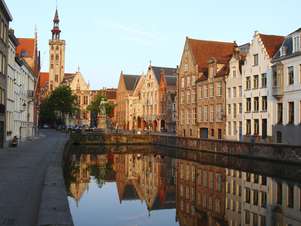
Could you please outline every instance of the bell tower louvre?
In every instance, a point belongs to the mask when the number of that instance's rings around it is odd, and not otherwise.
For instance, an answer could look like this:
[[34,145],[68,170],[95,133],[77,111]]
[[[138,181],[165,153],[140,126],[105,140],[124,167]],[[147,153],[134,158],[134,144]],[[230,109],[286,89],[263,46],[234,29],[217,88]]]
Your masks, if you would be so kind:
[[61,29],[60,31],[59,25],[60,21],[58,11],[56,8],[55,15],[53,21],[53,29],[51,30],[52,34],[52,38],[49,42],[49,55],[50,59],[49,64],[49,90],[50,92],[54,90],[56,88],[63,82],[65,69],[65,41],[60,39]]

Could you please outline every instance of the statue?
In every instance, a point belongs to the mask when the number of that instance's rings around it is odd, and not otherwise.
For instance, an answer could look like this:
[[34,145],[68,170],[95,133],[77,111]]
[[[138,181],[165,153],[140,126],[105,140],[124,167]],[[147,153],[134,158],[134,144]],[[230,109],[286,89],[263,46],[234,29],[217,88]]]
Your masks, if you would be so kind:
[[107,101],[103,98],[102,98],[99,105],[99,109],[98,124],[98,128],[101,129],[102,129],[106,130],[107,128],[107,124],[106,109]]

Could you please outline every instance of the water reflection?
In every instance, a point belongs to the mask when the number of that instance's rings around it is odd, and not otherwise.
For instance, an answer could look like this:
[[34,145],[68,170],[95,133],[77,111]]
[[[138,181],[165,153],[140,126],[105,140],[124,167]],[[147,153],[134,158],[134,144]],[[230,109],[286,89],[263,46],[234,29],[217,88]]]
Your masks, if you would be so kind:
[[141,149],[135,147],[118,149],[109,147],[101,150],[74,149],[66,159],[65,178],[70,198],[69,203],[76,226],[93,225],[153,225],[208,226],[221,226],[225,225],[234,226],[244,225],[261,226],[269,225],[274,226],[301,226],[301,196],[300,173],[301,166],[280,164],[225,157],[187,151],[161,150],[148,147]]

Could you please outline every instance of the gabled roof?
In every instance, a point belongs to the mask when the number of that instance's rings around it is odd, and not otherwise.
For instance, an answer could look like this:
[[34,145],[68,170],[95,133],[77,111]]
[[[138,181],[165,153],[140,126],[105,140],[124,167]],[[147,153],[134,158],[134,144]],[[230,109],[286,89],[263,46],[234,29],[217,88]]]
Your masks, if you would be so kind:
[[19,43],[19,44],[16,49],[16,55],[20,57],[32,57],[34,56],[35,46],[35,39],[33,38],[19,38],[17,39]]
[[[301,28],[298,29],[286,36],[282,44],[274,55],[273,58],[272,62],[274,62],[285,59],[301,55],[301,52],[299,51],[293,52],[293,36],[296,34],[301,33]],[[281,55],[281,51],[283,47],[283,52]]]
[[259,33],[259,36],[262,41],[267,52],[270,58],[272,58],[281,46],[285,38],[284,36],[271,35],[263,34]]
[[39,85],[38,83],[39,88],[44,88],[47,84],[49,80],[49,73],[47,72],[40,72],[39,77],[39,82],[38,80]]
[[202,40],[198,40],[189,38],[187,38],[188,44],[192,54],[196,62],[194,62],[198,65],[200,73],[201,72],[203,72],[207,71],[208,65],[208,61],[210,58],[214,58],[218,61],[216,62],[223,64],[228,63],[232,56],[234,48],[236,45],[235,43],[215,41]]
[[137,75],[135,75],[123,74],[124,80],[125,85],[127,90],[129,91],[133,91],[138,83],[139,80],[141,76]]
[[172,76],[168,75],[166,76],[165,77],[165,81],[166,79],[167,86],[176,86],[177,78],[176,76]]
[[157,81],[159,82],[160,80],[160,75],[162,71],[164,75],[167,75],[172,76],[172,75],[176,76],[177,69],[176,68],[162,67],[154,66],[150,66],[150,67],[153,71],[155,75]]
[[75,77],[76,74],[74,73],[66,73],[64,74],[63,83],[67,83],[68,84],[72,82]]

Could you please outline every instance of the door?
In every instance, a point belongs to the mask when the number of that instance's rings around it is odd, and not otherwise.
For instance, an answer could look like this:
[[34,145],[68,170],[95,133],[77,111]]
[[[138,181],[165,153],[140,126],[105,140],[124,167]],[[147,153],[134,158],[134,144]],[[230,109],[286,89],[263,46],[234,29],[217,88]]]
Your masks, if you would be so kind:
[[218,139],[222,139],[222,130],[220,129],[218,129]]
[[4,123],[2,120],[0,123],[0,148],[3,148],[4,144]]
[[267,136],[267,119],[262,119],[262,137],[264,140]]
[[208,128],[200,128],[200,138],[207,139],[208,139]]

